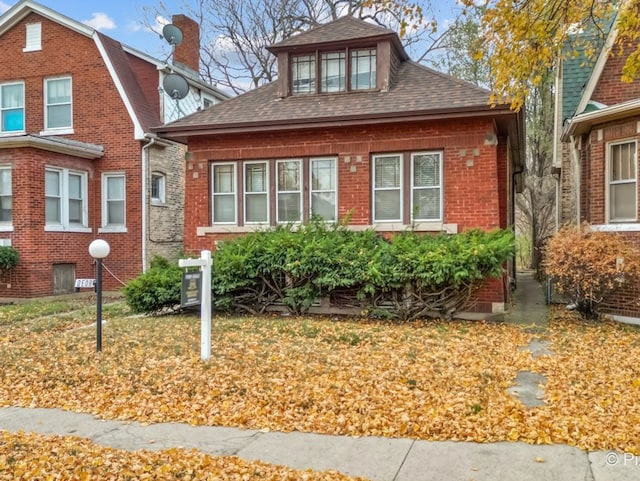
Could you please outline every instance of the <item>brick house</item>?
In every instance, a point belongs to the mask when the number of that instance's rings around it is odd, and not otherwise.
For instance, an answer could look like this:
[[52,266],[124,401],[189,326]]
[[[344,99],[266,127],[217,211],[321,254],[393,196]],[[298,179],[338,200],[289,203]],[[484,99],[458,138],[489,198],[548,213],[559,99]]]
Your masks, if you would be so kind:
[[[619,233],[640,249],[640,220],[638,214],[638,143],[640,139],[640,81],[625,83],[621,81],[622,68],[627,58],[616,53],[617,31],[615,21],[606,38],[599,44],[600,50],[596,60],[590,64],[579,58],[563,62],[558,79],[558,91],[556,107],[556,132],[555,165],[561,172],[559,184],[559,224],[580,224],[587,221],[596,230]],[[601,310],[620,320],[636,322],[640,319],[640,286],[628,286],[611,302]]]
[[[193,115],[155,129],[161,138],[187,143],[184,241],[187,252],[215,248],[216,241],[279,223],[301,222],[316,214],[332,222],[349,215],[351,229],[372,228],[385,234],[413,228],[418,231],[455,233],[474,228],[505,228],[513,224],[514,183],[522,163],[524,130],[522,113],[515,113],[506,105],[489,106],[489,92],[410,61],[395,32],[347,16],[290,38],[268,48],[277,57],[279,76],[277,80]],[[509,295],[508,277],[487,283],[475,308],[484,312],[502,312]]]
[[[182,230],[184,170],[184,145],[157,137],[149,128],[224,99],[226,95],[197,80],[199,37],[197,24],[184,16],[175,16],[174,21],[183,29],[185,41],[175,49],[173,66],[144,54],[35,2],[22,0],[0,17],[0,117],[0,245],[14,247],[20,254],[20,264],[13,272],[0,274],[0,297],[30,297],[74,291],[75,278],[94,278],[94,263],[88,252],[89,243],[100,236],[109,242],[112,252],[105,261],[105,288],[114,289],[141,272],[154,255],[175,256],[182,250]],[[188,79],[189,94],[178,106],[169,93],[159,90],[165,76],[173,72]]]

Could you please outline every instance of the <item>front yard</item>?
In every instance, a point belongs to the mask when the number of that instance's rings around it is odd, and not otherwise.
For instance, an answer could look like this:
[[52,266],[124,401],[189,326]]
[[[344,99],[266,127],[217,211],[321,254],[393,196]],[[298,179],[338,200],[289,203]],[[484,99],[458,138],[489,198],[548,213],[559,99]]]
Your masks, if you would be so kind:
[[[105,418],[135,420],[146,423],[175,421],[193,424],[364,436],[368,435],[439,440],[479,441],[518,440],[534,443],[565,443],[587,449],[613,449],[640,454],[640,328],[611,323],[584,323],[563,310],[553,310],[548,335],[554,354],[533,359],[523,348],[532,337],[515,325],[446,321],[394,324],[353,319],[297,318],[276,315],[258,318],[214,318],[211,362],[204,363],[199,360],[199,320],[198,316],[130,317],[122,303],[104,308],[103,353],[95,353],[95,327],[89,326],[96,312],[90,307],[67,314],[25,314],[23,306],[6,306],[0,309],[0,355],[4,367],[0,373],[0,405],[52,407],[92,413]],[[549,379],[545,387],[546,407],[528,408],[506,392],[520,370],[538,371]]]

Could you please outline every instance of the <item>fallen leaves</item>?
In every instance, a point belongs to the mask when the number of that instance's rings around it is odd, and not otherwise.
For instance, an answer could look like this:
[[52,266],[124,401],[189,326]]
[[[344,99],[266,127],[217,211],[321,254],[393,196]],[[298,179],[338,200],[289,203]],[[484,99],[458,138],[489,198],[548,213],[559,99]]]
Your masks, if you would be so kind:
[[232,456],[222,456],[214,457],[195,450],[171,449],[159,451],[143,450],[132,452],[97,446],[89,441],[74,437],[48,436],[25,433],[11,433],[0,431],[0,480],[89,480],[132,480],[177,479],[194,481],[203,480],[229,480],[248,481],[252,480],[291,481],[355,481],[363,478],[351,478],[334,471],[315,472],[310,470],[305,471],[259,462],[248,462]]
[[[362,436],[409,437],[419,439],[491,442],[511,439],[535,443],[565,443],[589,449],[615,449],[640,453],[640,407],[636,401],[640,392],[640,330],[609,323],[586,325],[559,310],[551,320],[549,334],[554,355],[535,358],[520,349],[531,337],[517,326],[476,322],[429,322],[398,325],[358,320],[342,321],[272,317],[215,319],[211,361],[204,363],[199,360],[199,319],[195,317],[111,318],[103,330],[103,353],[95,353],[95,333],[92,329],[48,330],[19,336],[9,325],[0,326],[0,354],[4,364],[0,376],[0,405],[55,407],[117,419],[156,422],[184,422],[196,425],[218,425],[261,430],[296,431]],[[545,387],[546,406],[530,409],[505,392],[520,370],[539,372],[549,378]]]

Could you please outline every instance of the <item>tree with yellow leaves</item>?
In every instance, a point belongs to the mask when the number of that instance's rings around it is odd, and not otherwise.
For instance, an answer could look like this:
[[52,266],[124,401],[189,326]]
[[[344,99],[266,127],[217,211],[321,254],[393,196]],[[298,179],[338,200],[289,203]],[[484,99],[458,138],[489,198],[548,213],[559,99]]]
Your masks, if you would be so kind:
[[[639,0],[626,0],[610,2],[605,0],[555,0],[495,0],[488,3],[482,21],[482,49],[478,53],[478,58],[487,57],[492,74],[493,101],[497,103],[510,102],[513,109],[520,109],[532,88],[539,85],[544,79],[549,67],[555,66],[563,57],[575,55],[579,46],[589,57],[594,58],[598,53],[593,43],[593,36],[574,35],[583,31],[598,32],[605,37],[607,28],[615,18],[618,36],[612,54],[626,56],[622,80],[630,82],[640,77],[640,31]],[[474,0],[462,0],[469,10],[475,8]]]

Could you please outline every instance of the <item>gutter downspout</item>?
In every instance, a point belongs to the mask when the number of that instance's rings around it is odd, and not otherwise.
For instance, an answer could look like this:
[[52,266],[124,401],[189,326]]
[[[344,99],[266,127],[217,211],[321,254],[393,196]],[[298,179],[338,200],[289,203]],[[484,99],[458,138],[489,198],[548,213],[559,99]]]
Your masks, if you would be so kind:
[[142,172],[141,179],[142,203],[142,222],[141,229],[142,233],[141,237],[142,245],[142,269],[143,273],[147,271],[147,241],[148,219],[147,194],[147,178],[148,162],[150,154],[149,149],[151,147],[156,143],[157,139],[152,137],[147,144],[142,147],[141,160],[141,168]]
[[576,208],[576,224],[579,228],[581,224],[581,183],[580,160],[580,156],[576,147],[576,139],[572,134],[570,137],[570,151],[572,168],[574,179],[575,190]]

